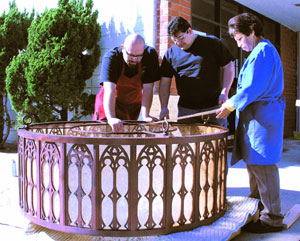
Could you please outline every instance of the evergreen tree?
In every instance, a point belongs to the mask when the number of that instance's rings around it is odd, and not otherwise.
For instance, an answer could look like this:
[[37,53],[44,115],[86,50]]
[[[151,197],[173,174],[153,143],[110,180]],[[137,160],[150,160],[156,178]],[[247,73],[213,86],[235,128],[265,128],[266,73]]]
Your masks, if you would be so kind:
[[[19,52],[24,50],[27,45],[28,29],[33,19],[34,15],[34,11],[29,15],[25,10],[21,13],[18,9],[16,5],[15,1],[9,2],[9,10],[7,14],[4,12],[0,17],[0,101],[2,101],[3,105],[0,105],[0,148],[5,143],[8,137],[11,126],[10,117],[7,106],[7,93],[5,88],[6,84],[6,74],[5,70],[10,63],[14,56],[18,56]],[[5,126],[7,131],[4,134]]]
[[92,77],[94,69],[99,65],[100,51],[100,47],[98,43],[100,39],[100,26],[97,22],[98,15],[98,11],[92,11],[93,4],[92,0],[87,0],[84,7],[83,1],[71,0],[59,0],[57,8],[46,10],[33,21],[28,31],[28,46],[25,52],[20,53],[12,62],[10,67],[7,70],[7,88],[12,105],[18,116],[17,120],[21,125],[23,116],[25,115],[31,118],[33,122],[40,122],[62,120],[68,120],[67,116],[68,110],[74,110],[79,116],[81,105],[91,97],[84,92],[86,85],[86,80]]

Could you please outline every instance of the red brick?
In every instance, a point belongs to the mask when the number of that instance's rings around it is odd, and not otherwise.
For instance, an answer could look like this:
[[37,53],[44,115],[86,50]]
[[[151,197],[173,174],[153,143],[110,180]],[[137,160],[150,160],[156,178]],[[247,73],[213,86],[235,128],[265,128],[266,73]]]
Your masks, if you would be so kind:
[[183,13],[187,14],[191,14],[191,9],[189,8],[183,8]]
[[296,109],[295,105],[297,85],[297,53],[293,50],[297,49],[297,34],[294,32],[282,26],[281,27],[280,31],[281,33],[280,39],[281,45],[280,51],[284,74],[285,86],[283,94],[286,99],[285,121],[284,128],[284,136],[287,137],[292,136],[295,129],[296,123]]
[[180,3],[183,7],[191,8],[191,0],[186,1],[188,0],[181,0]]
[[171,7],[171,9],[175,10],[179,12],[183,12],[183,7],[181,5],[177,4],[172,4]]
[[170,9],[169,12],[170,16],[172,16],[171,20],[172,19],[175,17],[180,15],[179,12],[173,9]]

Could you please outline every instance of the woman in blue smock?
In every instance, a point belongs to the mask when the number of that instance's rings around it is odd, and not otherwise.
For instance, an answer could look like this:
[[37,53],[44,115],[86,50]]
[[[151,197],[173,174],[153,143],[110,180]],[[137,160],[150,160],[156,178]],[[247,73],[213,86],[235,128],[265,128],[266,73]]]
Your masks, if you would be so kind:
[[283,144],[283,134],[285,101],[282,95],[284,85],[282,64],[278,53],[275,47],[271,44],[269,40],[263,38],[262,33],[262,25],[259,19],[253,15],[248,13],[244,13],[231,18],[228,23],[229,29],[229,34],[235,39],[237,43],[244,51],[251,52],[240,71],[238,81],[237,90],[236,94],[226,101],[217,112],[217,118],[227,118],[232,111],[236,109],[236,127],[234,148],[231,163],[232,165],[241,160],[246,162],[249,175],[251,197],[259,198],[263,207],[258,222],[251,222],[244,226],[242,230],[250,232],[261,233],[281,231],[283,217],[281,213],[279,172],[276,163],[281,159]]

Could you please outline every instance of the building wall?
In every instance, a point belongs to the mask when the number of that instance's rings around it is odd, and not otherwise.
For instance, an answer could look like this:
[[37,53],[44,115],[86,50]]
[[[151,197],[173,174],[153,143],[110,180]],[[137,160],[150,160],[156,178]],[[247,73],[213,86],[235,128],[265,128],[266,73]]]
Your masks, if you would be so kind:
[[[296,109],[295,105],[297,90],[297,51],[298,47],[297,40],[297,33],[290,30],[285,27],[281,26],[280,35],[281,55],[285,79],[285,86],[284,95],[286,99],[285,123],[284,132],[284,137],[290,137],[296,129]],[[156,48],[159,54],[160,58],[162,58],[165,51],[173,44],[167,33],[167,26],[169,21],[176,16],[182,16],[191,21],[191,0],[157,0],[157,37]],[[171,86],[171,94],[177,94],[174,79]]]
[[280,33],[280,53],[283,66],[285,83],[283,96],[284,95],[286,99],[285,121],[284,130],[284,136],[287,137],[292,136],[294,131],[296,130],[296,108],[295,104],[297,95],[297,52],[297,33],[292,31],[285,27],[281,26]]
[[[167,30],[168,24],[173,18],[177,16],[181,16],[185,18],[189,21],[191,21],[191,0],[157,0],[156,8],[157,20],[157,25],[156,29],[157,34],[156,43],[156,49],[158,53],[160,60],[161,61],[166,50],[174,44],[169,37]],[[171,84],[171,88],[170,93],[173,94],[177,94],[176,85],[174,79],[173,79]],[[155,92],[158,93],[158,82],[156,85]]]
[[94,73],[94,76],[87,83],[87,90],[95,94],[99,91],[99,78],[101,66],[101,61],[104,54],[110,49],[121,45],[129,34],[133,33],[137,33],[143,36],[147,45],[155,47],[156,35],[156,0],[115,0],[104,1],[94,0],[94,8],[99,11],[98,20],[101,26],[101,38],[100,42],[101,52],[100,63]]
[[[92,78],[87,81],[87,86],[86,91],[90,93],[97,94],[99,87],[99,78],[101,66],[101,60],[106,51],[123,43],[126,36],[131,33],[135,32],[140,34],[144,37],[147,44],[156,48],[161,60],[166,50],[173,44],[167,33],[167,27],[170,20],[176,16],[182,16],[191,22],[191,0],[115,0],[105,1],[94,0],[94,9],[97,9],[99,13],[98,18],[102,34],[100,42],[101,50],[100,64],[96,69]],[[296,121],[296,111],[295,104],[297,84],[297,34],[285,27],[281,27],[281,54],[285,77],[285,89],[284,94],[287,100],[287,108],[285,114],[285,137],[290,136],[295,129]],[[55,1],[39,0],[17,1],[17,5],[22,12],[24,8],[31,10],[33,6],[37,12],[41,13],[46,8],[56,7]],[[3,0],[0,9],[0,14],[4,11],[8,12],[8,2],[11,0]],[[8,141],[12,142],[16,141],[17,137],[16,131],[12,127]],[[171,91],[172,94],[177,94],[175,83],[173,80]],[[10,109],[11,116],[13,121],[15,120],[15,113]]]
[[[100,63],[95,70],[92,78],[86,81],[86,92],[96,94],[99,90],[99,78],[101,67],[101,61],[104,54],[110,49],[114,47],[119,46],[123,43],[125,38],[131,33],[138,33],[144,37],[146,44],[155,47],[156,39],[156,6],[157,8],[156,0],[111,0],[107,1],[101,0],[94,0],[94,10],[98,10],[98,21],[101,27],[101,39],[99,43],[101,48],[101,52]],[[42,13],[47,6],[48,9],[57,7],[58,0],[53,1],[43,0],[16,0],[16,3],[20,11],[23,11],[25,7],[29,13],[33,7],[37,13]],[[2,0],[0,8],[0,13],[9,11],[9,3],[12,0]],[[16,142],[17,138],[17,131],[12,127],[7,142]],[[13,122],[15,122],[16,115],[9,105],[9,112]],[[70,119],[73,113],[69,113],[69,117]],[[91,119],[91,117],[86,117],[86,119]]]

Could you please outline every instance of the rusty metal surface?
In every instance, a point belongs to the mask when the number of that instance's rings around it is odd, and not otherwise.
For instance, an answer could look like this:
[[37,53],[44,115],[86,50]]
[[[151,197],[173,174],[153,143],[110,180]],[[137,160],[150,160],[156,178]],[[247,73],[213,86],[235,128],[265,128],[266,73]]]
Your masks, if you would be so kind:
[[137,122],[125,124],[125,133],[112,134],[109,125],[94,122],[66,122],[29,124],[18,129],[19,183],[19,203],[25,216],[36,224],[52,229],[72,233],[107,236],[135,236],[158,235],[187,230],[211,223],[224,214],[226,210],[226,183],[227,153],[226,146],[228,130],[219,126],[188,125],[172,123],[167,133],[163,131],[161,126]]

